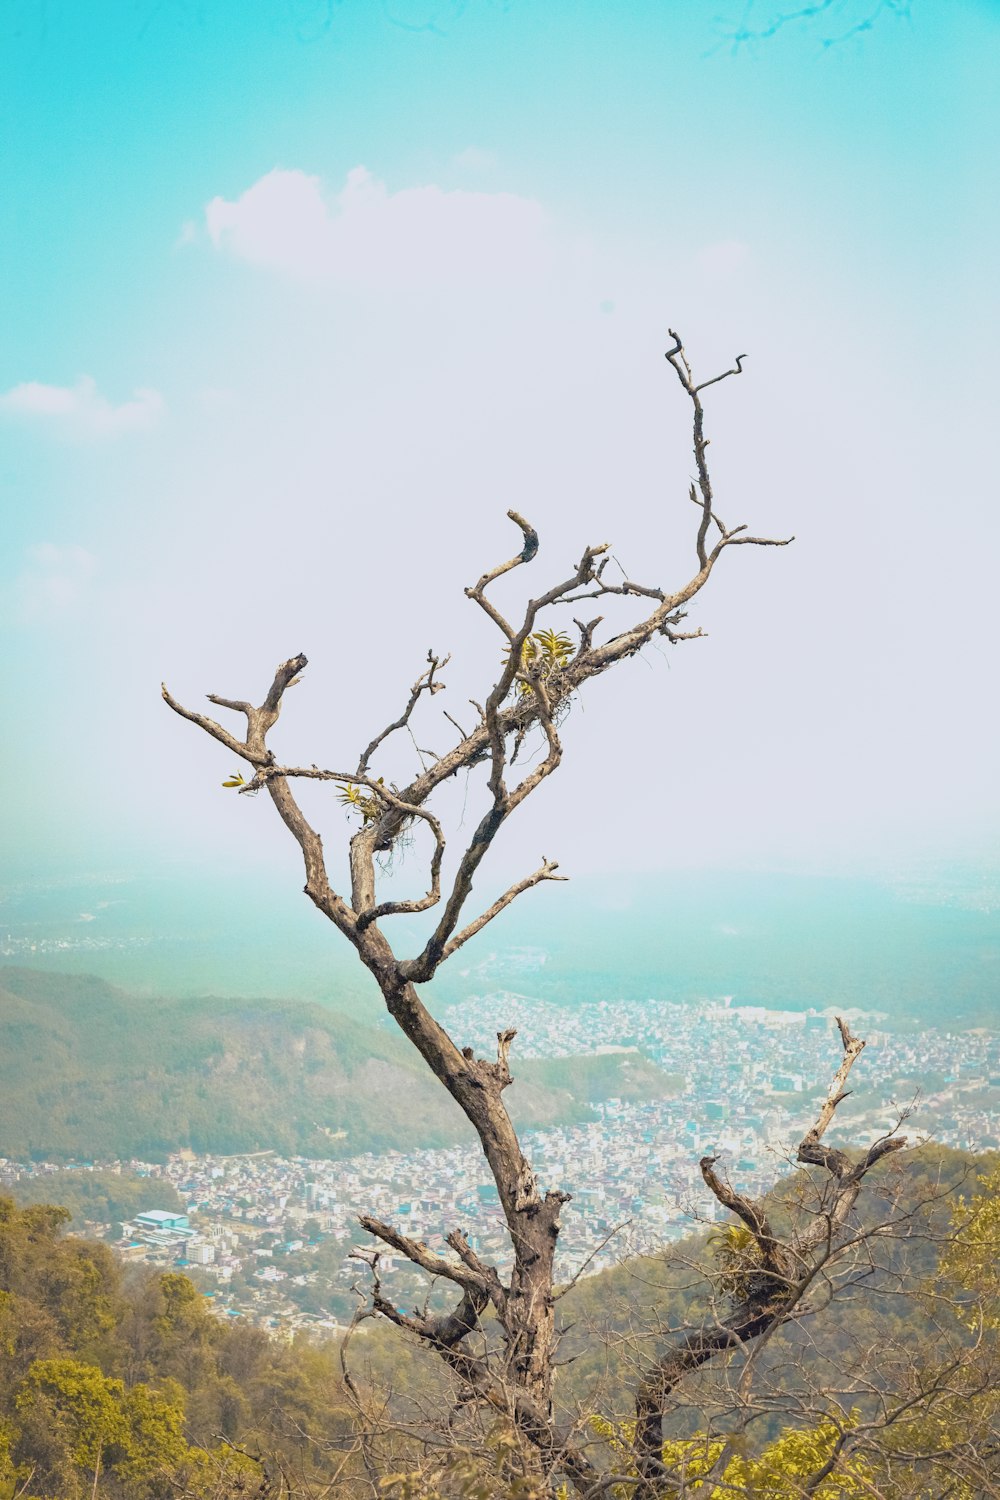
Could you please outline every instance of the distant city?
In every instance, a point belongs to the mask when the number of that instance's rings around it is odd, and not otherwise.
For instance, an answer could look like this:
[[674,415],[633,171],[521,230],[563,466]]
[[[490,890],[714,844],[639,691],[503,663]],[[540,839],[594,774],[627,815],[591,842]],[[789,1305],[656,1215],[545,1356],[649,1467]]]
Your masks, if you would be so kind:
[[[564,1212],[559,1265],[561,1278],[602,1269],[629,1255],[652,1251],[721,1216],[697,1169],[700,1156],[715,1154],[736,1185],[753,1194],[765,1191],[790,1170],[796,1146],[839,1062],[840,1044],[832,1012],[797,1012],[739,1005],[732,997],[684,1005],[661,1002],[601,1002],[568,1009],[506,991],[452,1005],[442,1017],[455,1037],[485,1054],[496,1046],[493,1017],[518,1027],[512,1070],[519,1056],[554,1057],[604,1050],[643,1053],[681,1081],[676,1096],[642,1104],[611,1098],[593,1105],[592,1122],[524,1133],[525,1149],[544,1187],[563,1187],[574,1196]],[[358,1212],[373,1213],[444,1254],[447,1231],[460,1227],[481,1255],[502,1264],[508,1251],[496,1194],[478,1145],[360,1155],[337,1161],[282,1157],[268,1152],[236,1157],[178,1153],[162,1164],[135,1161],[78,1165],[136,1173],[149,1181],[148,1207],[128,1224],[86,1225],[86,1232],[110,1240],[126,1260],[179,1264],[192,1270],[220,1312],[286,1331],[334,1329],[354,1305],[353,1283],[364,1283],[364,1269],[348,1252],[370,1242],[355,1222]],[[847,1143],[867,1143],[893,1128],[903,1111],[912,1111],[903,1128],[910,1137],[975,1151],[1000,1148],[1000,1036],[984,1029],[888,1031],[879,1016],[853,1013],[850,1024],[870,1043],[853,1076],[854,1092],[838,1114],[836,1137]],[[47,1177],[58,1202],[60,1165],[0,1159],[0,1183]],[[411,1274],[406,1262],[383,1252],[380,1272],[403,1289]],[[157,1198],[158,1182],[177,1190],[185,1211],[170,1213]]]
[[[0,958],[23,960],[74,953],[91,954],[114,952],[125,952],[148,947],[152,940],[146,937],[136,936],[131,937],[105,936],[85,930],[77,937],[44,937],[16,936],[9,932],[0,937]],[[79,921],[97,920],[87,914],[82,914]]]

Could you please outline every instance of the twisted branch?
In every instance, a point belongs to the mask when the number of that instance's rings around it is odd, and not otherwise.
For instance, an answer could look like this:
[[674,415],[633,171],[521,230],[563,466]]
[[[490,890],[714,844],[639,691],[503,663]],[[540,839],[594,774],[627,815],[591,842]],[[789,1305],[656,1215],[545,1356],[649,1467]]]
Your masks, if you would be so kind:
[[368,745],[360,757],[357,770],[358,777],[366,773],[372,756],[378,747],[394,732],[404,727],[408,727],[411,716],[422,694],[426,692],[431,696],[444,689],[445,684],[436,680],[435,673],[447,666],[451,658],[449,654],[442,658],[436,657],[431,649],[427,652],[428,668],[418,678],[412,686],[408,702],[402,714],[379,733]]
[[836,1018],[844,1054],[814,1122],[799,1145],[798,1160],[823,1167],[831,1177],[821,1211],[807,1229],[794,1233],[785,1244],[777,1238],[763,1205],[737,1192],[715,1172],[716,1157],[704,1157],[700,1163],[703,1180],[723,1207],[738,1216],[752,1235],[760,1263],[747,1278],[747,1289],[729,1315],[690,1332],[660,1357],[640,1382],[636,1396],[635,1459],[641,1482],[636,1492],[638,1500],[654,1500],[661,1492],[666,1471],[662,1461],[662,1425],[669,1396],[684,1377],[719,1355],[745,1347],[790,1320],[819,1271],[837,1258],[840,1233],[857,1199],[864,1176],[885,1154],[904,1148],[907,1139],[892,1132],[875,1143],[856,1165],[845,1152],[823,1145],[822,1138],[847,1094],[845,1083],[866,1042],[852,1034],[845,1020]]

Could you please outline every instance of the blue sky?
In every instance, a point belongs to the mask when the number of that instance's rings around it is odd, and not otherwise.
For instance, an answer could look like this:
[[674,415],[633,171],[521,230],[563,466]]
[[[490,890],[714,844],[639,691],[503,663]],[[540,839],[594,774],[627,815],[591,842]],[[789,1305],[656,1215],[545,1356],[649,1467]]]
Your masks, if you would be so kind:
[[732,45],[736,28],[766,29],[777,8],[718,4],[338,0],[106,0],[88,5],[11,0],[0,20],[0,313],[0,468],[4,537],[0,582],[10,799],[3,841],[12,866],[271,859],[282,841],[264,814],[218,789],[229,759],[168,716],[157,695],[161,677],[190,702],[206,691],[254,696],[282,657],[304,649],[313,665],[279,731],[296,759],[342,765],[397,708],[429,644],[455,652],[450,703],[485,693],[496,649],[461,590],[508,547],[503,511],[516,503],[542,530],[544,566],[560,577],[586,541],[612,540],[632,575],[668,585],[690,570],[687,416],[662,367],[667,325],[680,329],[698,369],[709,374],[748,350],[746,376],[717,390],[708,414],[721,513],[799,539],[786,553],[741,555],[713,583],[697,613],[710,638],[602,682],[572,716],[562,779],[497,854],[514,869],[543,849],[577,870],[764,862],[857,870],[915,856],[979,856],[997,835],[995,365],[999,6],[972,0],[890,7],[845,0],[766,39]]

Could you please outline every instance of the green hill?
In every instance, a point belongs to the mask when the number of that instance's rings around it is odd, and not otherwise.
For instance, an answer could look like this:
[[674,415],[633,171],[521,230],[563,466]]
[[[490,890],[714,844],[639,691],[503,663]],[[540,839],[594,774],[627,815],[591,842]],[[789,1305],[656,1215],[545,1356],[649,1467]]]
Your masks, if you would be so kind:
[[[93,977],[5,967],[0,973],[0,1156],[64,1159],[155,1158],[178,1148],[225,1154],[272,1148],[282,1153],[327,1156],[449,1143],[472,1136],[459,1111],[400,1036],[308,1003],[233,999],[139,999]],[[672,1080],[638,1053],[515,1064],[516,1081],[509,1094],[512,1111],[522,1125],[554,1124],[590,1117],[589,1103],[608,1097],[653,1098],[672,1092]]]

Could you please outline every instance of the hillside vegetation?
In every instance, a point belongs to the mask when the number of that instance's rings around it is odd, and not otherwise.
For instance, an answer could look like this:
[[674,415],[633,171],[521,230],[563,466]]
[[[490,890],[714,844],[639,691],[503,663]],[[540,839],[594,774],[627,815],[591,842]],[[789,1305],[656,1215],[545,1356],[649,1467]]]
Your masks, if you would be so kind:
[[227,1325],[211,1317],[205,1300],[186,1277],[176,1273],[131,1275],[128,1284],[108,1247],[63,1235],[67,1214],[61,1207],[17,1207],[0,1196],[0,1496],[24,1495],[73,1500],[87,1494],[149,1500],[176,1493],[194,1496],[259,1492],[261,1468],[231,1445],[260,1447],[304,1476],[323,1471],[329,1478],[337,1462],[323,1451],[351,1430],[333,1353],[280,1345],[246,1324]]
[[[309,1003],[224,999],[139,999],[87,975],[66,975],[9,967],[0,970],[0,1140],[5,1156],[41,1159],[155,1159],[177,1148],[231,1154],[262,1149],[321,1157],[449,1144],[473,1135],[450,1101],[401,1037]],[[614,1096],[633,1099],[664,1097],[676,1083],[641,1054],[520,1062],[509,1096],[513,1115],[523,1126],[548,1125],[591,1117],[590,1102]]]
[[[483,1487],[467,1467],[463,1435],[452,1432],[444,1462],[460,1466],[442,1482],[399,1485],[400,1474],[416,1474],[424,1437],[440,1463],[435,1423],[455,1399],[439,1360],[397,1330],[366,1323],[347,1360],[355,1383],[348,1388],[335,1347],[279,1343],[243,1322],[218,1319],[185,1275],[134,1268],[126,1276],[107,1247],[65,1235],[67,1211],[39,1204],[21,1208],[0,1195],[0,1500],[32,1496],[45,1500],[159,1500],[173,1494],[203,1500],[251,1494],[452,1496],[528,1496],[518,1485]],[[884,1431],[837,1475],[810,1492],[825,1500],[873,1494],[888,1500],[911,1500],[914,1495],[970,1500],[996,1492],[985,1478],[996,1439],[997,1403],[984,1341],[963,1376],[961,1356],[987,1335],[995,1345],[996,1316],[976,1332],[960,1314],[964,1290],[982,1284],[980,1241],[970,1240],[971,1262],[953,1265],[959,1281],[942,1276],[938,1258],[961,1221],[960,1198],[991,1163],[933,1150],[909,1153],[898,1178],[864,1207],[867,1222],[894,1221],[896,1228],[850,1291],[779,1333],[754,1380],[758,1415],[732,1463],[747,1475],[738,1493],[800,1498],[793,1460],[804,1452],[813,1465],[831,1433],[816,1413],[845,1401],[853,1424],[878,1418],[909,1380],[919,1394],[942,1355],[936,1346],[949,1323],[952,1354],[938,1399]],[[670,1256],[638,1259],[576,1285],[562,1305],[563,1353],[559,1390],[564,1415],[585,1413],[592,1433],[612,1441],[593,1450],[602,1466],[616,1463],[615,1433],[628,1418],[636,1358],[711,1308],[718,1237],[701,1235],[673,1248]],[[722,1403],[740,1361],[708,1369],[691,1382],[669,1420],[665,1454],[690,1464],[701,1450],[706,1414]],[[972,1480],[938,1468],[944,1445],[974,1471]],[[775,1195],[774,1207],[795,1197],[794,1181]],[[373,1439],[366,1456],[359,1449],[361,1428]],[[981,1225],[992,1249],[995,1216]],[[927,1465],[912,1458],[920,1447],[932,1452]]]

